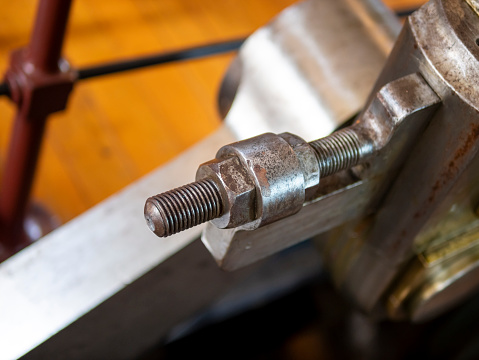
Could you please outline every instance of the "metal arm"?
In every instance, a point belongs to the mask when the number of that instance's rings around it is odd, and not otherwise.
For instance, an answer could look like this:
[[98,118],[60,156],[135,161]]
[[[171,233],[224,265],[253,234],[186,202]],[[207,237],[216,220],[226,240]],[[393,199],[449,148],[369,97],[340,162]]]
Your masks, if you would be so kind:
[[[231,270],[244,266],[309,237],[320,234],[319,247],[337,285],[364,310],[380,317],[407,318],[419,321],[432,317],[451,306],[478,287],[479,225],[476,211],[479,194],[477,189],[479,136],[477,117],[479,110],[479,60],[477,40],[479,20],[474,2],[462,0],[431,1],[409,17],[385,67],[377,82],[365,107],[353,126],[310,144],[291,135],[264,135],[223,147],[214,161],[201,165],[196,179],[208,183],[214,196],[215,212],[203,217],[196,217],[196,209],[209,204],[198,197],[194,203],[187,193],[196,183],[151,198],[147,201],[146,217],[150,227],[160,236],[170,235],[203,221],[213,219],[202,236],[203,241],[221,267]],[[291,136],[309,156],[303,156],[285,136]],[[243,191],[237,193],[229,190],[240,184]],[[310,176],[318,181],[306,186]],[[241,172],[243,176],[227,176]]]

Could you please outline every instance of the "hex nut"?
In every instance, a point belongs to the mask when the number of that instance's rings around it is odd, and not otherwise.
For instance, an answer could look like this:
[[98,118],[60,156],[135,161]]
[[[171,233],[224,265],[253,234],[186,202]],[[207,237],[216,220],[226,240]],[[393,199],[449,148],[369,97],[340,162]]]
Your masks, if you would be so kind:
[[283,133],[278,136],[283,138],[291,147],[295,154],[300,164],[303,173],[304,179],[304,184],[305,190],[312,188],[315,189],[319,186],[320,180],[320,171],[318,159],[314,150],[307,142],[298,136],[290,133]]
[[223,201],[223,209],[222,216],[213,220],[212,223],[219,228],[233,228],[254,221],[256,216],[256,194],[255,183],[252,177],[235,155],[221,160],[215,159],[200,165],[196,175],[196,180],[200,180],[205,178],[209,178],[216,182],[220,190]]

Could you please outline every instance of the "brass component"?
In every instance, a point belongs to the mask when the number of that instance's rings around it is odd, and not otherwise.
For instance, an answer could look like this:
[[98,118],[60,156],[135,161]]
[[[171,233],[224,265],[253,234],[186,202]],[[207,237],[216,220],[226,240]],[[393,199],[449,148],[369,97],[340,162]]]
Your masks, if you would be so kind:
[[477,0],[466,0],[466,1],[476,13],[477,14],[479,15],[479,1]]
[[428,320],[442,311],[445,307],[449,307],[460,302],[479,286],[479,226],[460,235],[456,234],[453,238],[445,239],[440,243],[432,246],[419,254],[406,266],[406,270],[387,297],[387,307],[388,315],[394,319],[411,319],[415,321],[423,321]]

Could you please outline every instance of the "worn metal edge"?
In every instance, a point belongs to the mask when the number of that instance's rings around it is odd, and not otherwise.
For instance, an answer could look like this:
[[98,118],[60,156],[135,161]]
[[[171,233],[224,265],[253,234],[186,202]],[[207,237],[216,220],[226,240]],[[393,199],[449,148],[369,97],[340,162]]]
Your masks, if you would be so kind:
[[120,291],[201,235],[202,227],[191,229],[168,239],[159,239],[147,228],[143,216],[144,201],[149,196],[192,180],[198,163],[213,157],[216,151],[222,144],[234,141],[233,134],[224,125],[213,134],[164,166],[134,183],[0,264],[0,358],[17,358],[58,332],[116,293]]

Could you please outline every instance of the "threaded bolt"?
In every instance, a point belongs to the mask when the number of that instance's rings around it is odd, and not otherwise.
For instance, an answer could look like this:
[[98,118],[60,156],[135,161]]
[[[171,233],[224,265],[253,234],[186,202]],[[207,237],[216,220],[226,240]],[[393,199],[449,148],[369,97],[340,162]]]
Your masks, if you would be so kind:
[[[152,197],[147,199],[144,212],[148,226],[158,237],[166,237],[200,224],[222,216],[224,208],[224,203],[217,185],[212,179],[206,178]],[[338,131],[327,137],[310,142],[309,145],[314,149],[320,168],[320,178],[325,177],[358,164],[360,160],[371,152],[372,147],[360,139],[354,128],[350,127]]]
[[320,170],[320,177],[322,178],[331,175],[340,171],[357,165],[360,160],[364,155],[365,151],[357,134],[353,128],[346,128],[333,133],[329,136],[310,142],[309,144],[315,151],[318,159]]
[[177,233],[221,216],[223,209],[223,202],[216,184],[210,179],[203,179],[149,198],[146,201],[144,212],[146,221],[149,228],[159,237],[166,237]]

